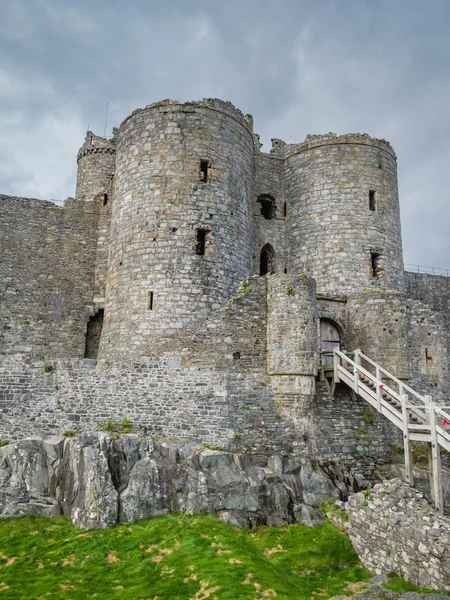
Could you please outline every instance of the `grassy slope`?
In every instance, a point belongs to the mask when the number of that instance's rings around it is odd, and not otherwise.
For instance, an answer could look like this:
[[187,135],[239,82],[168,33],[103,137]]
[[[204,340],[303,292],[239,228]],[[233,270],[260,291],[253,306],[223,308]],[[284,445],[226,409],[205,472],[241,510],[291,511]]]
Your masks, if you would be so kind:
[[67,519],[24,518],[0,522],[0,600],[43,599],[72,599],[93,598],[113,600],[164,599],[225,600],[274,598],[304,600],[327,598],[344,593],[348,585],[369,578],[370,574],[362,568],[347,537],[328,523],[313,529],[298,524],[281,529],[265,528],[255,531],[241,530],[222,524],[212,515],[187,516],[174,514],[128,525],[120,525],[101,531],[83,531],[75,529]]

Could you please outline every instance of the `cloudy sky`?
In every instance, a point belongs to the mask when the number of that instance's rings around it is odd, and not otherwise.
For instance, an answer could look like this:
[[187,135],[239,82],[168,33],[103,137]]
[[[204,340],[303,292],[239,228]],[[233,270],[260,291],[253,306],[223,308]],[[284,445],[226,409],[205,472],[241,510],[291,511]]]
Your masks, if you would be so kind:
[[61,200],[75,192],[76,154],[88,126],[98,134],[103,135],[106,102],[109,106],[107,133],[135,108],[166,98],[185,100],[216,97],[232,101],[239,109],[252,114],[267,152],[273,136],[289,142],[302,141],[308,133],[359,132],[390,140],[398,157],[405,262],[450,268],[450,180],[450,0],[4,0],[0,0],[0,193]]

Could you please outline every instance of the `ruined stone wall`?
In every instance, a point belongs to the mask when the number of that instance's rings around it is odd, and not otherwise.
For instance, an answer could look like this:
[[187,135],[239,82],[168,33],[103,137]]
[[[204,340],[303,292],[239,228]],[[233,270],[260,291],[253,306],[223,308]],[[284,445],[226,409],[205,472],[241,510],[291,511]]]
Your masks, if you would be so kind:
[[43,359],[58,357],[82,357],[84,352],[86,328],[92,304],[94,277],[94,259],[96,244],[97,208],[93,205],[68,199],[62,208],[46,201],[6,196],[0,198],[1,273],[0,280],[0,352],[4,354],[22,353]]
[[368,494],[359,493],[350,497],[347,509],[350,523],[349,534],[353,545],[365,567],[378,574],[393,571],[418,586],[446,591],[450,588],[450,519],[440,516],[423,497],[421,493],[396,479],[375,486]]
[[[237,292],[241,281],[250,275],[253,262],[251,244],[251,207],[253,172],[253,146],[252,121],[228,103],[214,100],[196,103],[162,102],[134,112],[121,125],[118,136],[116,171],[116,193],[113,206],[105,320],[100,355],[106,357],[152,355],[169,347],[174,351],[195,345],[197,336],[201,335],[212,312],[218,310],[224,302]],[[201,181],[201,160],[208,163],[207,181]],[[204,255],[199,255],[200,246],[198,235],[205,236]]]
[[[323,136],[308,136],[304,143],[286,146],[284,150],[286,165],[285,179],[286,195],[289,199],[289,216],[287,222],[290,250],[287,267],[289,272],[306,272],[317,280],[319,293],[346,293],[358,291],[369,285],[384,289],[403,290],[403,267],[395,153],[387,142],[370,138],[365,135],[351,134],[339,137],[333,134]],[[371,253],[378,253],[378,277],[372,277]],[[375,210],[370,210],[369,191],[375,192]]]

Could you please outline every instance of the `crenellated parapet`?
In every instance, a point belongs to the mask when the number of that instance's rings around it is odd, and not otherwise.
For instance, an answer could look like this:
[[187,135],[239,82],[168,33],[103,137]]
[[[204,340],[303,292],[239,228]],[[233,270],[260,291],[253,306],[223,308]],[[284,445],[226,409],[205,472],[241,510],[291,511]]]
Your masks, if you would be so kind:
[[121,122],[120,129],[130,119],[141,113],[148,111],[156,112],[155,111],[175,113],[177,112],[194,113],[199,109],[209,109],[228,116],[241,124],[248,130],[250,134],[253,134],[253,118],[251,114],[244,114],[241,110],[237,108],[230,102],[215,98],[204,98],[199,101],[180,102],[179,100],[165,99],[135,110]]

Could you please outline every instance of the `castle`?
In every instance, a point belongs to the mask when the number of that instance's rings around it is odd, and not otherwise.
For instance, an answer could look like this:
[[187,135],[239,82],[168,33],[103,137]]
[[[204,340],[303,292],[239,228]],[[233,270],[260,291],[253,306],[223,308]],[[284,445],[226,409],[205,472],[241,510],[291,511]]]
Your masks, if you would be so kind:
[[329,351],[336,347],[362,350],[406,383],[440,401],[449,397],[449,278],[403,271],[396,154],[388,142],[359,134],[310,136],[296,145],[273,139],[270,153],[263,153],[251,119],[226,101],[208,99],[187,103],[165,100],[132,112],[108,140],[89,132],[78,154],[78,172],[75,198],[68,198],[62,208],[52,202],[1,195],[0,415],[0,437],[16,438],[28,433],[58,433],[67,428],[87,430],[103,420],[127,417],[140,429],[178,440],[197,441],[246,452],[280,452],[351,461],[384,461],[398,435],[389,423],[341,385],[331,398],[327,374]]

